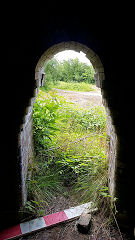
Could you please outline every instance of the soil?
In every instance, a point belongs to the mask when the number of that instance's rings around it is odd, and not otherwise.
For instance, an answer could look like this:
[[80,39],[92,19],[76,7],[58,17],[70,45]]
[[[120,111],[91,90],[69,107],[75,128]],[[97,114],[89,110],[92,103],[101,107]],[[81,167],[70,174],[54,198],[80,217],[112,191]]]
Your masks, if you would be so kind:
[[[39,231],[22,237],[16,239],[20,240],[64,240],[62,239],[71,240],[131,240],[128,238],[123,234],[119,232],[117,227],[116,225],[111,223],[109,226],[108,222],[109,218],[107,217],[108,213],[108,209],[106,204],[103,204],[96,214],[93,215],[92,218],[90,230],[88,234],[83,234],[79,232],[76,226],[77,224],[78,219],[76,219],[64,222],[56,225],[52,227],[49,227],[44,230]],[[66,188],[67,192],[67,196],[64,197],[63,195],[59,196],[53,198],[52,201],[48,202],[48,206],[46,206],[45,213],[45,215],[51,214],[57,212],[62,211],[71,207],[80,205],[79,200],[78,201],[79,197],[80,196],[70,195],[70,188]],[[69,190],[69,194],[68,196],[68,192]]]
[[[124,240],[128,240],[128,238],[120,233],[117,227],[113,225],[112,224],[108,225],[108,219],[105,215],[106,210],[101,208],[92,218],[90,231],[89,234],[83,234],[79,233],[76,226],[77,220],[68,221],[60,224],[58,224],[52,227],[47,228],[44,230],[27,235],[16,239],[20,240],[64,240],[62,239],[71,240]],[[100,90],[97,88],[95,88],[95,92],[78,92],[68,91],[56,89],[58,95],[61,96],[65,97],[67,100],[80,105],[81,106],[86,108],[92,106],[102,105],[102,98]],[[45,215],[51,214],[57,212],[67,209],[74,206],[80,205],[79,201],[77,197],[77,196],[68,195],[68,192],[70,192],[70,188],[66,188],[67,194],[66,196],[58,196],[53,198],[48,204],[45,209]]]
[[77,222],[77,218],[76,220],[64,222],[48,228],[35,233],[30,234],[23,237],[17,238],[19,240],[64,240],[62,239],[71,240],[131,240],[121,233],[119,233],[118,229],[114,226],[108,226],[107,222],[108,220],[105,216],[104,218],[102,213],[98,213],[92,217],[91,227],[89,232],[90,233],[86,234],[79,233],[77,227],[76,228]]
[[79,198],[74,195],[71,195],[70,190],[70,188],[66,187],[65,188],[66,196],[61,195],[61,196],[54,197],[49,203],[48,201],[48,204],[45,209],[45,215],[51,214],[57,212],[62,211],[66,209],[68,209],[72,207],[77,206],[81,204],[79,201]]
[[58,89],[53,89],[56,91],[59,96],[63,96],[65,98],[69,101],[74,102],[72,103],[78,104],[82,107],[90,107],[100,105],[102,105],[102,99],[101,90],[99,88],[95,87],[95,91],[91,92],[81,92],[69,91]]

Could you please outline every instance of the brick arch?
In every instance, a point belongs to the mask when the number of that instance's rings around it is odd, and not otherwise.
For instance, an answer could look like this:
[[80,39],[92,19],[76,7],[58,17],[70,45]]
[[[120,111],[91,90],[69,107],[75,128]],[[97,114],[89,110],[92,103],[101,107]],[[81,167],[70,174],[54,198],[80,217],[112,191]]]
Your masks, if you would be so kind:
[[89,59],[93,66],[95,70],[95,74],[96,86],[102,88],[102,84],[105,78],[104,70],[103,65],[100,59],[96,53],[85,45],[82,44],[77,42],[72,41],[70,42],[64,42],[57,44],[54,45],[44,52],[44,53],[40,58],[36,66],[35,73],[35,78],[36,84],[35,84],[37,88],[41,86],[41,82],[43,67],[44,69],[44,64],[56,54],[59,52],[66,50],[73,50],[77,52],[79,52],[81,51],[87,55],[85,56]]

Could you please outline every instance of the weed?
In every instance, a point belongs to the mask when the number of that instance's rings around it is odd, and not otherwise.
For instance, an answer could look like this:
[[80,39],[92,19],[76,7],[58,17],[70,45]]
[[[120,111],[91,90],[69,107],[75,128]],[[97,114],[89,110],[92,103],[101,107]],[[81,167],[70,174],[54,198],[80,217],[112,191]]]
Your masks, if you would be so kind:
[[[32,200],[27,203],[27,208],[31,211],[35,211],[35,208],[39,209],[40,213],[42,212],[42,206],[46,204],[51,199],[58,194],[67,194],[64,189],[65,186],[70,186],[75,194],[80,195],[80,201],[88,201],[92,200],[96,202],[100,199],[107,181],[107,164],[105,147],[106,145],[106,117],[104,107],[94,107],[90,109],[84,109],[68,102],[63,97],[58,97],[54,91],[46,93],[40,89],[38,97],[34,106],[34,112],[33,116],[34,120],[34,126],[35,164],[31,180],[29,182],[29,194],[34,192],[35,195]],[[43,200],[45,204],[41,204]]]

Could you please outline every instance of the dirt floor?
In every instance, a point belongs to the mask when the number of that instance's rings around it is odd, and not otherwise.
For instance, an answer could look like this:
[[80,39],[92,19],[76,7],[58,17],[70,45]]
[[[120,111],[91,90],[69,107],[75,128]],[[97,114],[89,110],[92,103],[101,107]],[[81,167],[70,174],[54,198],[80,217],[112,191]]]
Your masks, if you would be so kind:
[[[64,240],[62,239],[71,240],[130,240],[125,235],[120,232],[119,231],[116,225],[117,224],[108,224],[109,217],[106,217],[106,212],[107,214],[108,210],[104,208],[101,208],[97,213],[92,216],[91,225],[90,230],[88,234],[83,234],[78,231],[77,227],[77,223],[78,219],[70,220],[46,229],[18,238],[16,239],[21,240]],[[46,213],[45,215],[53,213],[64,210],[71,207],[79,205],[78,202],[77,198],[71,197],[72,196],[66,197],[60,196],[55,198],[54,198],[52,202],[48,203],[49,204],[46,208]]]
[[[103,207],[100,208],[96,214],[92,215],[91,225],[90,230],[88,234],[84,234],[80,233],[79,232],[76,226],[77,224],[78,219],[73,220],[64,222],[48,228],[44,230],[27,235],[23,237],[17,238],[19,240],[64,240],[62,239],[71,240],[130,240],[125,235],[120,232],[119,231],[116,224],[111,222],[109,225],[107,221],[111,221],[113,219],[107,217],[108,213],[108,209],[106,204],[103,204]],[[67,209],[71,207],[80,205],[78,196],[68,194],[69,188],[67,188],[67,196],[61,196],[55,197],[51,200],[53,201],[48,202],[48,206],[46,206],[45,215],[51,214],[57,212]]]
[[[89,234],[83,234],[79,233],[76,226],[77,220],[77,219],[69,222],[65,222],[35,233],[22,237],[16,239],[20,240],[64,240],[62,239],[71,240],[125,240],[129,240],[123,234],[121,237],[121,234],[118,229],[116,225],[117,224],[108,224],[108,217],[107,219],[105,215],[106,210],[104,209],[99,209],[99,210],[96,214],[92,216],[91,226]],[[83,107],[88,107],[93,106],[102,105],[102,98],[100,90],[97,88],[95,88],[95,92],[74,92],[70,91],[60,90],[57,89],[57,94],[64,97],[69,101],[71,101],[74,103],[79,104]],[[46,207],[45,211],[45,215],[46,215],[64,210],[74,206],[80,205],[79,201],[78,201],[77,197],[74,197],[67,194],[67,196],[62,196],[54,197]],[[69,189],[67,189],[67,193]]]
[[72,102],[76,104],[78,104],[83,107],[89,107],[93,106],[102,105],[102,98],[101,91],[100,89],[95,87],[95,91],[93,92],[81,92],[69,91],[57,89],[55,89],[58,95],[61,96],[65,97],[67,100]]
[[[19,240],[64,240],[62,239],[71,240],[122,240],[126,240],[128,239],[123,236],[122,239],[121,237],[115,229],[115,228],[108,230],[109,229],[105,229],[104,224],[99,223],[99,221],[98,217],[94,217],[94,219],[92,223],[95,227],[90,234],[83,234],[79,233],[76,226],[76,222],[75,220],[71,222],[65,223],[60,224],[52,228],[49,228],[43,231],[38,232],[24,237],[19,238]],[[111,231],[111,236],[110,234]]]

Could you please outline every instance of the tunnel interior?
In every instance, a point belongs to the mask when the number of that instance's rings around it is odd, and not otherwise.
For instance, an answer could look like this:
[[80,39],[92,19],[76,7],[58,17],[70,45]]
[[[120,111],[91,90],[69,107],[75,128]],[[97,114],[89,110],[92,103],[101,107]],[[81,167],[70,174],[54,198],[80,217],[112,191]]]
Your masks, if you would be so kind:
[[[11,16],[8,28],[8,39],[10,35],[10,41],[8,44],[8,52],[7,56],[8,62],[8,69],[10,76],[6,75],[8,86],[6,93],[9,104],[8,108],[12,109],[10,116],[10,125],[9,122],[9,113],[6,104],[3,125],[5,130],[3,141],[4,145],[2,150],[6,160],[2,161],[1,188],[2,197],[1,200],[1,216],[3,220],[1,227],[12,224],[19,221],[18,211],[26,203],[26,196],[25,181],[27,174],[27,164],[33,151],[32,142],[32,120],[31,116],[32,108],[42,80],[42,68],[44,63],[59,51],[67,49],[72,49],[76,51],[83,51],[90,60],[94,67],[96,72],[96,85],[101,88],[102,95],[108,118],[108,133],[110,134],[109,177],[109,186],[111,194],[117,197],[118,220],[121,226],[126,229],[133,229],[134,222],[133,209],[134,197],[132,193],[134,188],[134,161],[133,157],[134,141],[130,140],[133,138],[133,128],[130,127],[132,122],[132,113],[134,108],[132,90],[127,83],[128,71],[122,66],[125,66],[125,56],[127,52],[125,50],[125,31],[128,29],[123,28],[123,23],[117,22],[116,17],[114,22],[109,22],[109,15],[108,17],[109,29],[106,19],[100,18],[101,12],[98,16],[99,21],[90,23],[89,18],[89,14],[85,14],[84,19],[80,18],[78,12],[71,13],[70,18],[66,12],[58,14],[52,9],[47,7],[35,12],[26,10],[21,14],[19,11],[13,16],[14,11],[10,12],[9,17]],[[16,19],[19,24],[19,29],[16,23]],[[121,33],[117,30],[121,29]],[[129,81],[133,81],[132,77]]]

